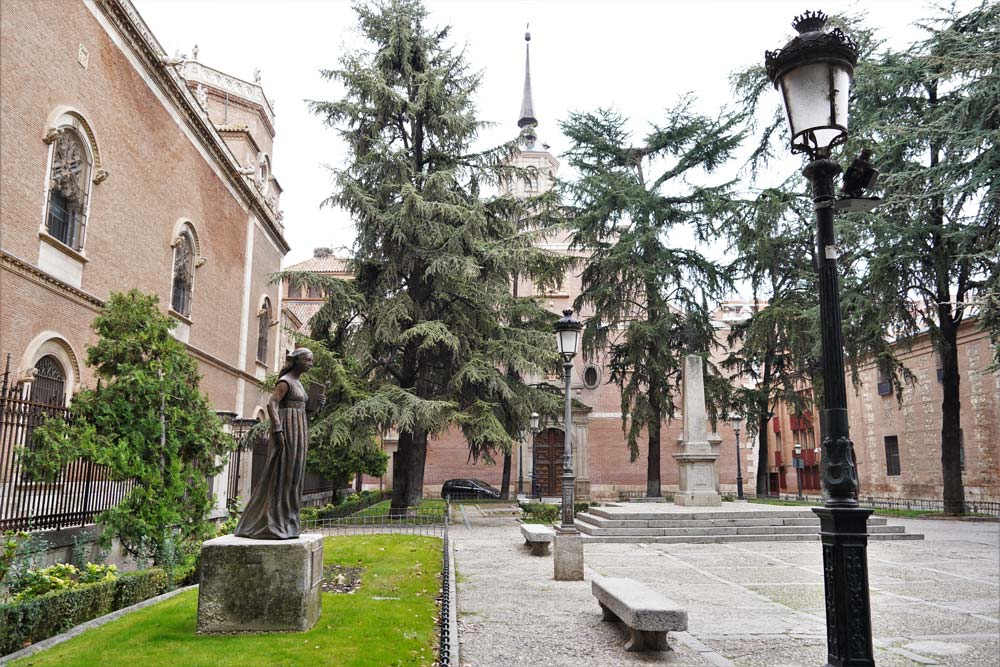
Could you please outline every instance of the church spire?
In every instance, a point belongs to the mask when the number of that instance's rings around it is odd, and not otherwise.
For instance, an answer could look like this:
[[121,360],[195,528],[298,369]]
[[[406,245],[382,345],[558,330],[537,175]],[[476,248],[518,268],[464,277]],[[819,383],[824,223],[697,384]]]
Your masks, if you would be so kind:
[[517,125],[522,128],[529,127],[533,127],[537,125],[537,120],[534,115],[531,92],[530,67],[530,41],[531,37],[530,32],[526,32],[525,37],[526,45],[525,74],[522,103],[521,107],[520,118]]

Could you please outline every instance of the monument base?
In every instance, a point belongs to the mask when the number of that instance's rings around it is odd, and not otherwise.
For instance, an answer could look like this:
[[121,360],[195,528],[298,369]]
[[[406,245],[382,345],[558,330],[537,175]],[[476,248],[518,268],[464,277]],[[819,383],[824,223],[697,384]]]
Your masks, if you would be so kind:
[[560,581],[579,581],[584,579],[584,560],[582,536],[578,531],[564,532],[557,527],[555,533],[553,549],[554,579]]
[[321,584],[323,576],[322,534],[304,534],[289,540],[256,540],[228,535],[206,541],[202,544],[197,626],[198,633],[252,633],[306,631],[318,621],[321,611]]
[[680,476],[679,490],[674,497],[675,505],[698,507],[712,507],[721,506],[721,497],[716,488],[715,479],[715,464],[718,454],[706,453],[677,453],[673,455],[678,464]]

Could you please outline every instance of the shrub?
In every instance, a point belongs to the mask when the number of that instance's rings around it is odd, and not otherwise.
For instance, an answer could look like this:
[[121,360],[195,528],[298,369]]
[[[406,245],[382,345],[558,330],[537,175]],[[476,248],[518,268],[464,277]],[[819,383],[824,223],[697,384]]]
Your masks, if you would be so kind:
[[167,572],[159,567],[121,574],[115,583],[114,594],[114,609],[120,609],[161,594],[167,590]]
[[[524,512],[524,522],[549,524],[559,520],[561,515],[559,505],[542,503],[524,503],[520,506]],[[574,516],[579,513],[587,510],[591,505],[591,503],[585,502],[574,503]]]
[[102,581],[113,581],[118,578],[119,574],[117,566],[90,563],[86,563],[83,569],[79,571],[79,576],[78,580],[80,584],[90,583],[94,583]]
[[20,580],[13,601],[22,601],[38,597],[53,591],[63,590],[77,586],[77,578],[80,572],[74,565],[63,563],[59,563],[46,568],[29,570]]
[[108,580],[95,583],[77,585],[71,588],[53,591],[32,599],[0,605],[0,654],[4,655],[17,650],[28,644],[36,642],[69,629],[88,620],[113,611],[117,581]]

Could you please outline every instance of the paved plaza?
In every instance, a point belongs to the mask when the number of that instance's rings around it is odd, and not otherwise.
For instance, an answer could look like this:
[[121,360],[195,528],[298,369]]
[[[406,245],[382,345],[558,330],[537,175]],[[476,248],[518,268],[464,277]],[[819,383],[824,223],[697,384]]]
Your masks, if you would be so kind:
[[[497,667],[510,665],[596,667],[657,664],[693,666],[782,667],[824,665],[826,656],[820,545],[818,541],[691,544],[585,544],[585,582],[554,582],[552,556],[536,557],[525,547],[514,516],[483,515],[470,506],[466,511],[469,523],[456,522],[451,533],[456,552],[462,666]],[[905,525],[907,533],[924,533],[926,540],[872,542],[868,551],[877,665],[887,667],[922,665],[997,667],[1000,661],[1000,524],[991,522],[889,519],[889,525]],[[604,623],[589,584],[594,574],[634,578],[661,592],[688,611],[689,631],[669,634],[671,653],[626,653],[622,647],[628,632],[618,624]]]

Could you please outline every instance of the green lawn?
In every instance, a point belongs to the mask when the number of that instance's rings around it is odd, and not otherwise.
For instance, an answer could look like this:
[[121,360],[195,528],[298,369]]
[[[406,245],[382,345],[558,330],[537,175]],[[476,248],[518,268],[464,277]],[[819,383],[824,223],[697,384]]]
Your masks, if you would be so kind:
[[324,563],[364,568],[361,587],[351,594],[323,593],[323,613],[315,628],[305,633],[211,636],[196,635],[197,590],[189,591],[85,633],[65,643],[12,664],[17,667],[255,667],[308,667],[322,665],[332,667],[419,667],[433,665],[437,637],[435,600],[440,588],[441,538],[401,535],[326,537],[324,548]]

